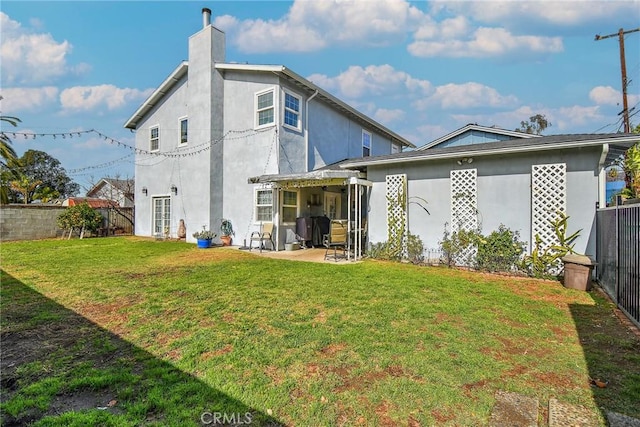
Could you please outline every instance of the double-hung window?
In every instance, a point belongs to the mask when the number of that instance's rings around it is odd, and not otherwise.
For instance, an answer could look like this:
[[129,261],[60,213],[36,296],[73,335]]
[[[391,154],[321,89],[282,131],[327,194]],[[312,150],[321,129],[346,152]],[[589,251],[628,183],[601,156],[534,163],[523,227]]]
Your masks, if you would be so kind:
[[269,91],[258,93],[256,95],[256,127],[268,126],[275,123],[275,101],[274,90],[270,89]]
[[298,209],[298,191],[284,190],[282,193],[282,223],[295,223],[296,221]]
[[154,127],[150,128],[150,151],[155,151],[159,150],[159,127],[155,126],[157,127]]
[[255,213],[254,218],[256,222],[271,222],[273,219],[273,193],[271,189],[256,189],[255,194]]
[[363,129],[362,134],[362,152],[363,157],[366,157],[371,155],[371,150],[372,134],[369,132]]
[[188,122],[187,118],[183,118],[181,119],[180,120],[180,144],[187,144],[188,140]]
[[301,102],[301,98],[289,92],[285,92],[284,113],[284,125],[299,130],[301,129],[300,110]]

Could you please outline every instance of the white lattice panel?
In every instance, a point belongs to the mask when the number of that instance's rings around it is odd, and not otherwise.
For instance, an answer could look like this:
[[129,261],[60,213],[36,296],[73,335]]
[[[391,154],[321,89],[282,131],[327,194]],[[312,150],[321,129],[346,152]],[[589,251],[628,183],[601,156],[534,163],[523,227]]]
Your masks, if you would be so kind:
[[[450,175],[451,199],[451,233],[461,230],[469,231],[477,229],[478,225],[477,192],[477,169],[466,169],[462,170],[451,170]],[[463,250],[454,261],[459,265],[467,265],[475,256],[478,249],[474,246],[469,246]]]
[[554,229],[550,222],[556,219],[559,212],[566,213],[566,163],[560,163],[554,164],[532,165],[531,187],[532,224],[531,228],[532,232],[531,236],[532,248],[535,246],[535,236],[539,235],[542,242],[542,248],[545,249],[558,242]]
[[477,229],[478,223],[477,196],[477,169],[466,169],[464,170],[452,170],[450,174],[451,196],[451,232],[463,229],[468,231]]
[[[394,242],[400,240],[402,243],[402,253],[406,255],[407,215],[407,179],[406,174],[399,174],[395,175],[386,175],[386,182],[387,217],[388,237],[388,242]],[[397,236],[398,232],[402,236]]]

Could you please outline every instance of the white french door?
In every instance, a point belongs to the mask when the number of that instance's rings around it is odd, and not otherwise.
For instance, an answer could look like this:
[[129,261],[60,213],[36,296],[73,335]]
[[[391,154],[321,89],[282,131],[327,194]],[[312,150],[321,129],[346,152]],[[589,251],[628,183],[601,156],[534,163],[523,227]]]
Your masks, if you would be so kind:
[[153,219],[154,235],[167,235],[170,233],[171,215],[171,202],[170,197],[157,197],[153,199]]

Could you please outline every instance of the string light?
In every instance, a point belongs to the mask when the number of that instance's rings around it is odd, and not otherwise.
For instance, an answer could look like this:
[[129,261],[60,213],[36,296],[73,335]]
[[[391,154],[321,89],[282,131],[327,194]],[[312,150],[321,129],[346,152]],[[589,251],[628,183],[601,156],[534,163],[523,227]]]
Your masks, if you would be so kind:
[[[216,145],[223,142],[244,139],[273,130],[274,134],[269,155],[270,158],[273,150],[274,143],[278,138],[277,127],[257,130],[253,129],[237,130],[232,130],[227,132],[219,139],[209,141],[183,149],[183,147],[169,152],[151,151],[134,147],[116,139],[110,137],[94,129],[82,131],[53,133],[42,133],[12,132],[13,138],[22,136],[26,139],[31,138],[33,139],[49,137],[55,139],[61,138],[66,140],[67,136],[71,139],[75,135],[79,137],[90,134],[94,134],[112,145],[116,145],[131,150],[131,153],[121,158],[95,165],[71,169],[67,173],[77,176],[88,175],[90,173],[81,173],[87,171],[109,168],[121,162],[134,155],[161,159],[153,164],[137,162],[132,162],[138,166],[152,166],[160,163],[165,160],[172,158],[189,157],[201,154]],[[0,135],[6,136],[6,133],[0,131]]]

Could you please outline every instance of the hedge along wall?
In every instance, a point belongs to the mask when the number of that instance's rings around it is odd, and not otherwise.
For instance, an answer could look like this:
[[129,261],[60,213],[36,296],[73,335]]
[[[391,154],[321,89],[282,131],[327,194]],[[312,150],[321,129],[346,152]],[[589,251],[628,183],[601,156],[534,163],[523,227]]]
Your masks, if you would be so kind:
[[58,237],[62,235],[62,231],[56,224],[57,217],[66,209],[66,207],[55,205],[23,205],[14,204],[0,206],[0,240],[4,241],[11,240],[32,240]]

